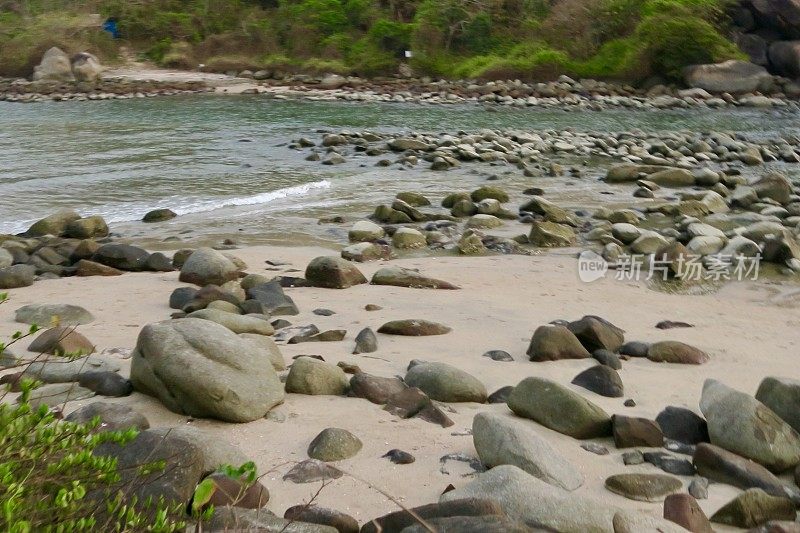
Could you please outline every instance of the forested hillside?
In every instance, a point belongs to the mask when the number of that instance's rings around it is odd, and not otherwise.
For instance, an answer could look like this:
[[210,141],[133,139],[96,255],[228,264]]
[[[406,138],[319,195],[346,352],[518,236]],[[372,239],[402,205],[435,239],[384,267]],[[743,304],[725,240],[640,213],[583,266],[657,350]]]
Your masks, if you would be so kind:
[[[728,38],[730,23],[722,0],[90,0],[0,0],[0,75],[27,76],[48,47],[58,45],[69,53],[85,50],[95,53],[107,62],[113,62],[122,44],[162,66],[195,69],[200,64],[213,71],[264,69],[280,74],[296,72],[352,74],[374,76],[395,74],[402,62],[407,62],[417,74],[455,78],[496,78],[549,79],[563,73],[576,76],[637,81],[654,74],[675,78],[683,65],[744,57]],[[120,36],[115,40],[98,26],[110,17],[116,20]],[[411,50],[414,56],[407,60],[404,51]]]

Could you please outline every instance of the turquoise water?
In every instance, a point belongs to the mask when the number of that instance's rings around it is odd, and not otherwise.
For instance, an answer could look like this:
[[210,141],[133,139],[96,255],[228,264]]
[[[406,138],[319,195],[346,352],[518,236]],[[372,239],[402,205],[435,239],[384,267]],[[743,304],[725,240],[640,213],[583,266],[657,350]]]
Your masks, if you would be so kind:
[[[219,239],[232,234],[247,242],[327,241],[340,239],[343,228],[315,224],[318,218],[333,215],[363,216],[376,204],[386,202],[399,190],[418,190],[434,196],[453,190],[469,189],[485,181],[487,174],[498,174],[509,189],[542,184],[554,197],[576,206],[608,199],[597,194],[607,187],[596,180],[604,170],[599,167],[582,179],[523,178],[514,167],[468,168],[442,173],[374,167],[374,160],[357,159],[333,168],[304,160],[305,154],[287,148],[288,141],[302,136],[317,139],[321,131],[349,130],[451,132],[486,128],[536,130],[572,128],[579,131],[732,130],[765,137],[800,133],[796,114],[763,110],[677,111],[650,112],[618,110],[599,112],[455,106],[270,100],[256,96],[197,96],[90,102],[41,103],[32,105],[0,103],[0,233],[23,231],[33,221],[60,208],[74,208],[85,214],[102,214],[121,235],[140,239],[146,235],[156,240],[177,236],[184,240]],[[174,221],[154,226],[137,222],[147,210],[167,206],[182,215]]]

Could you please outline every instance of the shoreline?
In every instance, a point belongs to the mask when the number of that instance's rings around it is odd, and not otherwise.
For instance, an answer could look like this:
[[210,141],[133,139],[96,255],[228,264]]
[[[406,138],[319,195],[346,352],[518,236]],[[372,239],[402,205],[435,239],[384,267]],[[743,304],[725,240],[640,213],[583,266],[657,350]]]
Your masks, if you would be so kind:
[[[297,303],[301,314],[288,318],[295,324],[315,323],[322,329],[343,328],[349,331],[344,341],[279,346],[287,363],[296,355],[314,353],[331,363],[356,363],[363,371],[380,376],[403,375],[410,359],[446,362],[479,377],[490,392],[530,375],[545,376],[565,384],[588,365],[586,359],[542,363],[528,362],[523,352],[534,328],[553,320],[597,314],[626,330],[626,338],[650,341],[669,339],[684,341],[710,353],[711,361],[704,366],[659,364],[635,359],[624,362],[621,373],[627,389],[623,398],[605,398],[577,387],[568,386],[612,413],[652,418],[668,404],[696,410],[703,379],[714,376],[735,388],[752,394],[763,376],[780,375],[791,365],[799,342],[789,334],[800,324],[788,311],[800,307],[800,290],[763,282],[728,284],[717,293],[697,296],[658,293],[637,283],[603,280],[586,285],[578,281],[573,258],[549,254],[535,257],[518,256],[413,258],[357,265],[368,276],[387,264],[420,269],[423,274],[456,283],[461,290],[444,291],[363,285],[345,290],[290,288],[285,290]],[[279,470],[263,479],[272,495],[268,508],[277,513],[308,500],[320,484],[297,485],[279,479],[291,462],[304,460],[307,442],[323,427],[344,427],[360,437],[365,448],[355,457],[335,465],[377,485],[410,506],[436,501],[447,483],[460,487],[474,479],[474,472],[464,463],[439,460],[448,453],[475,455],[468,427],[478,411],[507,412],[504,405],[441,404],[455,425],[445,429],[417,419],[399,420],[362,399],[290,394],[271,417],[243,425],[192,419],[171,413],[154,399],[135,392],[131,397],[102,400],[128,405],[145,414],[153,427],[190,425],[237,445],[262,471]],[[114,278],[70,278],[41,282],[32,287],[12,290],[10,302],[0,308],[0,326],[5,335],[14,330],[13,311],[24,304],[51,302],[81,304],[97,318],[79,330],[97,344],[99,354],[115,349],[131,350],[142,325],[169,317],[167,293],[180,285],[176,273],[143,273]],[[587,481],[574,495],[589,496],[607,504],[660,516],[661,504],[630,501],[603,488],[603,478],[619,472],[654,472],[652,465],[624,466],[609,439],[595,440],[613,451],[600,457],[581,449],[578,441],[536,425],[536,430],[576,465]],[[345,476],[323,491],[317,504],[353,515],[360,523],[396,509],[382,495]],[[454,331],[446,335],[420,338],[379,336],[379,351],[364,357],[351,355],[353,335],[364,326],[378,327],[383,321],[411,317],[427,318],[449,325]],[[250,265],[249,272],[275,274],[275,270],[264,271],[264,260],[287,262],[278,270],[290,274],[324,251],[318,248],[252,247],[231,251]],[[731,487],[715,483],[700,504],[708,516],[739,492]],[[380,457],[393,447],[409,451],[417,458],[413,465],[394,465]],[[656,322],[664,319],[688,321],[695,327],[665,331],[652,328]],[[505,364],[481,356],[482,352],[493,349],[508,350],[517,361]],[[752,329],[751,316],[761,316],[758,332],[742,338],[741,332]],[[332,308],[337,313],[327,318],[310,313],[316,307]],[[99,398],[69,402],[66,413]],[[383,310],[372,312],[363,310],[367,303],[381,303]],[[127,376],[129,360],[103,354],[121,364]],[[637,407],[623,407],[624,398],[634,398]],[[679,475],[684,485],[693,478]]]
[[607,109],[653,110],[706,108],[719,109],[738,107],[761,109],[800,109],[799,95],[787,96],[776,83],[773,89],[764,93],[757,91],[741,94],[711,93],[703,89],[656,85],[646,90],[595,80],[576,80],[563,76],[556,81],[541,83],[524,83],[517,81],[474,82],[404,78],[372,80],[331,75],[323,77],[298,75],[281,80],[254,79],[251,73],[245,73],[246,77],[211,73],[141,68],[108,69],[99,83],[93,85],[70,82],[29,82],[25,80],[0,80],[0,101],[19,103],[107,100],[208,93],[227,95],[253,94],[276,99],[304,99],[308,100],[452,105],[461,104],[519,108],[529,107],[600,111]]

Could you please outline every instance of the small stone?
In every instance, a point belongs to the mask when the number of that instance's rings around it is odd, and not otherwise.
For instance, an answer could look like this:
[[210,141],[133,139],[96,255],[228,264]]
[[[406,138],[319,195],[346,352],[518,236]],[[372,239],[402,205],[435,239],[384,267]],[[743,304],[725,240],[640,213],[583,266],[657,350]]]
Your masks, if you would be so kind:
[[484,357],[488,357],[494,361],[507,362],[513,362],[514,359],[508,352],[500,350],[490,350],[483,354]]
[[336,256],[324,256],[313,259],[306,268],[305,277],[311,286],[326,288],[342,289],[351,287],[360,284],[367,283],[367,279],[363,275],[352,263]]
[[663,444],[663,435],[660,428],[657,423],[649,419],[619,415],[613,415],[612,420],[614,441],[617,448],[640,447],[661,447]]
[[286,392],[311,395],[342,395],[348,390],[348,380],[343,370],[333,365],[308,357],[299,357],[292,365],[285,384]]
[[359,332],[355,339],[355,347],[352,353],[354,354],[369,353],[375,352],[378,348],[376,335],[371,328],[367,327]]
[[708,499],[708,488],[709,482],[707,478],[701,477],[696,477],[689,483],[688,491],[694,498],[699,499]]
[[605,486],[608,490],[633,500],[651,502],[663,501],[666,496],[681,490],[682,484],[680,480],[674,477],[661,474],[644,474],[633,473],[614,475],[606,479]]
[[635,451],[625,452],[622,454],[622,458],[625,465],[639,465],[645,462],[643,454],[638,450],[633,450]]
[[677,524],[694,533],[713,533],[713,530],[707,517],[698,504],[694,497],[688,494],[672,494],[667,496],[664,502],[664,518]]
[[338,461],[350,458],[356,455],[361,449],[363,445],[361,441],[354,435],[348,431],[340,428],[327,428],[314,438],[310,444],[308,450],[308,455],[313,459],[327,462]]
[[687,460],[662,451],[650,451],[643,453],[645,461],[656,466],[665,472],[677,475],[690,476],[695,475],[696,471],[691,462]]
[[333,311],[329,309],[324,309],[320,308],[318,309],[313,309],[312,313],[319,316],[331,316],[337,314]]
[[129,396],[133,391],[133,386],[131,382],[117,373],[104,371],[106,372],[87,372],[83,373],[78,376],[78,382],[80,386],[90,390],[102,396],[113,397],[118,397]]
[[381,326],[377,332],[391,335],[414,336],[442,335],[450,332],[451,328],[442,324],[422,319],[409,319],[405,320],[399,320],[388,322]]
[[596,393],[602,396],[615,398],[623,396],[623,383],[618,373],[613,369],[604,365],[596,365],[580,373],[573,379],[571,383]]
[[600,444],[591,442],[587,442],[585,443],[581,443],[581,448],[597,455],[607,455],[611,452],[604,446]]
[[615,370],[620,370],[622,367],[619,357],[614,353],[608,350],[604,349],[599,349],[592,352],[592,357],[596,360],[602,365],[604,365]]
[[407,452],[397,449],[392,449],[383,456],[389,458],[390,461],[396,464],[410,464],[415,462],[415,457],[411,454]]
[[647,356],[651,361],[658,362],[685,364],[703,364],[709,360],[708,354],[696,348],[681,342],[675,341],[661,341],[650,345]]
[[636,403],[635,400],[631,399],[628,399],[622,404],[626,407],[636,407]]
[[333,480],[342,477],[343,473],[338,469],[319,460],[310,459],[298,463],[287,472],[283,477],[283,481],[291,481],[298,484],[305,483],[311,483],[319,481]]

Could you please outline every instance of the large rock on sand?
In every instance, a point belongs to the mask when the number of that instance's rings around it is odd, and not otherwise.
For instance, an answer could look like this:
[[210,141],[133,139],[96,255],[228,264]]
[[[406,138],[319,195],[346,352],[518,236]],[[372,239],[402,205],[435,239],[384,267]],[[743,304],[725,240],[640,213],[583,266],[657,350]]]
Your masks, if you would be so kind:
[[755,91],[761,83],[770,77],[765,68],[746,61],[730,60],[716,64],[689,65],[684,71],[684,77],[687,84],[692,87],[701,88],[714,93],[745,93]]
[[371,282],[374,285],[382,285],[417,288],[446,289],[458,289],[459,287],[447,281],[427,277],[416,270],[395,266],[381,268],[373,276]]
[[206,320],[187,318],[146,325],[141,331],[132,357],[130,377],[137,390],[158,398],[172,411],[197,417],[209,417],[231,422],[248,422],[262,417],[284,398],[283,388],[272,366],[265,363],[263,355],[252,349],[250,342],[241,338],[223,326]]
[[180,272],[179,281],[204,286],[211,284],[216,285],[222,285],[229,281],[239,279],[239,270],[232,260],[220,252],[209,248],[200,248],[192,253],[182,266]]
[[800,380],[776,377],[767,377],[762,380],[756,393],[755,398],[764,404],[791,426],[800,434]]
[[33,78],[34,81],[46,80],[55,81],[72,81],[73,77],[70,58],[65,52],[56,47],[52,47],[45,52],[39,65],[34,67]]
[[340,257],[332,256],[324,256],[313,259],[308,265],[305,272],[305,276],[310,285],[316,287],[340,289],[348,288],[355,285],[367,283],[367,280],[354,264]]
[[69,224],[81,218],[79,214],[73,210],[61,210],[36,222],[27,230],[26,235],[33,237],[48,235],[60,236],[64,234]]
[[780,473],[800,463],[800,435],[789,425],[763,404],[751,396],[728,387],[720,382],[709,378],[704,384],[700,403],[700,407],[707,421],[711,443],[757,462],[774,472]]
[[488,394],[486,388],[478,379],[464,371],[444,363],[433,362],[414,365],[408,372],[405,377],[406,384],[411,387],[417,387],[427,394],[431,399],[444,402],[470,402],[485,403]]
[[566,359],[577,359],[590,358],[591,355],[574,334],[567,328],[561,325],[543,325],[536,329],[529,345],[527,353],[531,361],[546,361]]
[[30,304],[17,309],[15,315],[15,321],[27,324],[35,324],[41,327],[45,327],[55,322],[63,326],[74,326],[88,324],[92,322],[94,318],[90,312],[80,306],[68,304]]
[[513,465],[548,483],[570,491],[582,486],[584,479],[582,474],[558,452],[551,447],[535,430],[532,424],[522,420],[490,412],[483,412],[475,416],[472,427],[474,446],[482,463],[490,468],[502,465]]
[[530,377],[521,381],[514,389],[509,397],[507,404],[512,411],[519,416],[533,420],[551,429],[578,439],[583,439],[610,436],[612,431],[611,418],[603,409],[578,394],[555,382],[540,377]]
[[465,486],[443,494],[439,500],[446,502],[466,498],[488,498],[498,502],[509,518],[535,524],[543,528],[564,533],[609,533],[614,531],[612,523],[614,515],[619,509],[607,504],[585,497],[580,496],[545,482],[512,465],[501,465],[477,476],[474,481]]

